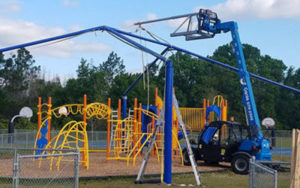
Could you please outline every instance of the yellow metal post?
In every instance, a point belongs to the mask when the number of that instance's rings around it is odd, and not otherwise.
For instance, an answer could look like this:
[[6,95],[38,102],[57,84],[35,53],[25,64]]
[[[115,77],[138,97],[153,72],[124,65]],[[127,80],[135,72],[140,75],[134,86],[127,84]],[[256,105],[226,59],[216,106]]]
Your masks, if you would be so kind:
[[52,114],[51,110],[52,104],[51,97],[48,97],[48,114],[47,112],[48,120],[48,127],[47,138],[49,143],[51,139],[51,131],[50,133],[51,129],[51,114]]
[[[155,88],[155,105],[157,108],[157,115],[159,118],[160,113],[160,109],[158,103],[158,88]],[[159,147],[160,143],[159,144],[160,140],[159,135],[160,135],[160,131],[158,129],[157,138],[157,147]]]
[[[87,100],[87,96],[88,95],[84,94],[83,103],[83,122],[85,123],[84,126],[84,130],[86,130],[86,124],[87,126],[86,121],[86,112]],[[87,157],[85,152],[87,151],[83,151],[82,160],[83,158],[83,164],[86,165],[86,157]],[[83,148],[86,148],[86,142],[83,143]],[[85,137],[84,139],[86,139]]]
[[205,123],[206,125],[206,99],[203,99],[203,123],[201,128],[203,131],[204,128]]
[[37,105],[38,109],[37,116],[38,120],[38,124],[37,129],[38,133],[37,138],[41,138],[40,137],[39,131],[41,127],[41,116],[42,114],[41,113],[42,101],[40,96],[38,99],[38,107]]
[[[134,126],[133,130],[134,128],[133,135],[133,145],[137,144],[136,143],[136,141],[138,137],[137,122],[137,98],[135,98],[134,101]],[[136,150],[134,147],[133,154],[134,156],[135,154],[135,150]]]
[[[151,130],[152,135],[154,133],[154,129],[155,121],[154,117],[152,117]],[[155,148],[153,147],[152,146],[151,156],[154,156],[155,152]]]
[[[141,129],[142,123],[142,109],[141,111],[142,107],[142,105],[143,104],[139,103],[139,114],[138,121],[138,125],[139,139],[141,139],[139,138],[143,135],[141,135],[142,133]],[[138,146],[140,150],[141,146],[141,144],[139,141],[139,146]]]
[[111,103],[111,98],[108,98],[108,107],[109,111],[107,117],[107,138],[106,153],[106,162],[108,162],[110,149],[110,119],[111,113],[110,115]]
[[[121,135],[120,131],[117,132],[117,152],[119,156],[120,150],[120,141]],[[118,119],[120,122],[121,118],[121,99],[118,99]],[[118,130],[119,130],[120,130],[122,123],[117,123]]]

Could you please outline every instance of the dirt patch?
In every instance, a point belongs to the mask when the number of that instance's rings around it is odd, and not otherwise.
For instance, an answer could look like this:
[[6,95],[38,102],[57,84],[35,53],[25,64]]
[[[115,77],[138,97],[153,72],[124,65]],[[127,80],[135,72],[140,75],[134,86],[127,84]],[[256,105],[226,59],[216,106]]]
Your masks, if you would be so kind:
[[[87,169],[81,164],[79,173],[80,177],[110,176],[116,176],[137,175],[143,159],[141,156],[137,158],[135,166],[132,165],[132,161],[127,167],[127,162],[123,160],[111,160],[107,162],[106,159],[105,153],[90,153],[89,157],[90,161],[89,165],[89,169]],[[61,162],[59,171],[58,172],[55,166],[55,159],[54,161],[53,170],[51,171],[49,170],[50,166],[50,160],[43,160],[39,166],[39,161],[31,159],[28,159],[21,161],[21,166],[20,177],[27,178],[44,178],[57,176],[58,177],[72,177],[74,174],[74,162],[70,161],[63,161]],[[13,159],[0,159],[0,177],[12,177]],[[160,174],[162,170],[161,167],[161,162],[158,161],[157,157],[153,156],[155,157],[150,157],[146,170],[146,174]],[[192,168],[189,166],[182,166],[181,162],[179,158],[175,158],[172,162],[172,172],[192,172]],[[222,163],[221,166],[205,166],[204,163],[198,162],[198,170],[202,172],[204,171],[219,170],[230,167],[229,163]]]

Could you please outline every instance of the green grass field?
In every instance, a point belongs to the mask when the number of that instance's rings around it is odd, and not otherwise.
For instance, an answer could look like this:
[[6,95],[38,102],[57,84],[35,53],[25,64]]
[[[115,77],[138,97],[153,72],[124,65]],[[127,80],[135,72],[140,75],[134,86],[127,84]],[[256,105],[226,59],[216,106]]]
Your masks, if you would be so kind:
[[[138,188],[173,187],[180,187],[185,186],[180,184],[191,185],[195,185],[195,182],[193,174],[184,174],[180,175],[176,174],[178,175],[173,175],[172,180],[173,185],[169,186],[161,184],[140,184],[138,185],[134,184],[135,177],[123,178],[111,178],[103,180],[80,180],[80,188],[92,188],[96,187],[111,188],[116,188],[120,187],[125,188],[137,187]],[[217,187],[226,188],[245,188],[249,187],[249,180],[248,175],[238,175],[228,170],[223,172],[209,173],[205,173],[201,174],[202,187],[211,188],[219,188]],[[289,187],[290,179],[289,173],[285,172],[286,173],[278,173],[278,188],[282,188]]]

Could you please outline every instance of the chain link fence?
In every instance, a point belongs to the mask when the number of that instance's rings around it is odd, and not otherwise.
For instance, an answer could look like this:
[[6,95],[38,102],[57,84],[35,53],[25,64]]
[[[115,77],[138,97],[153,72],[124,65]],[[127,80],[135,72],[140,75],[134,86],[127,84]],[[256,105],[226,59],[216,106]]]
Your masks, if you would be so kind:
[[[16,133],[31,132],[35,130],[25,129],[14,129],[14,132]],[[7,134],[8,133],[8,129],[0,129],[0,134]]]
[[[0,147],[4,147],[13,148],[17,147],[22,148],[33,148],[34,146],[35,141],[37,133],[36,131],[33,131],[29,132],[19,132],[8,134],[0,134]],[[89,149],[92,150],[102,150],[106,148],[106,131],[87,131],[89,144]],[[58,135],[59,131],[55,130],[51,130],[51,138],[53,138],[57,135]]]
[[0,149],[0,187],[3,188],[11,188],[12,186],[12,181],[13,163],[13,159],[16,154],[16,150],[9,148],[4,148]]
[[[24,148],[0,148],[0,188],[7,188],[16,187],[17,185],[15,180],[19,179],[19,187],[45,187],[47,184],[47,187],[75,187],[76,185],[75,180],[78,180],[75,175],[76,170],[79,168],[79,164],[76,165],[78,159],[79,161],[79,152],[72,150],[54,150],[48,149],[46,150],[48,154],[52,153],[54,151],[62,156],[56,156],[47,157],[45,156],[39,157],[34,153],[40,149]],[[56,165],[58,160],[61,160],[59,166],[58,170]],[[52,157],[52,170],[50,170],[51,157]],[[19,163],[16,162],[18,157],[19,155]],[[19,178],[16,176],[17,171],[19,174]],[[29,157],[22,157],[24,156],[31,156]]]
[[277,171],[270,168],[262,164],[255,161],[256,160],[251,158],[250,160],[249,167],[249,188],[277,188]]
[[22,148],[33,148],[35,141],[35,140],[37,133],[36,131],[32,131],[28,132],[18,132],[7,134],[0,134],[0,147],[6,147],[13,148],[17,147]]
[[278,161],[289,162],[291,161],[292,149],[292,138],[291,136],[289,137],[270,137],[269,139],[272,147],[271,154],[272,152],[272,157],[273,161]]
[[63,153],[39,155],[21,155],[17,154],[17,156],[14,161],[13,180],[13,188],[32,187],[43,187],[68,188],[66,187],[74,188],[78,188],[79,178],[79,151],[74,153]]

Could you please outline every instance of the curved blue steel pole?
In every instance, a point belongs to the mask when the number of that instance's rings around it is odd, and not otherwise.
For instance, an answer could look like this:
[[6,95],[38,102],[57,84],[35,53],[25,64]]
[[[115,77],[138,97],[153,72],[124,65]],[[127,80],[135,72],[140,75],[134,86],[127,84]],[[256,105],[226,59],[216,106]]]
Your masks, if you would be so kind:
[[154,56],[164,61],[167,59],[160,54],[155,52],[156,51],[151,50],[148,48],[129,38],[124,36],[123,34],[122,36],[123,32],[119,32],[121,31],[114,28],[106,26],[101,27],[106,31],[109,32],[109,33],[121,38],[122,39],[141,50]]
[[173,84],[173,68],[172,61],[168,60],[166,64],[166,73],[165,100],[165,118],[164,139],[164,172],[163,181],[167,184],[171,184],[172,178],[172,109],[172,104]]
[[[228,65],[212,59],[207,58],[190,51],[162,42],[150,39],[143,37],[130,33],[113,28],[106,26],[98,26],[100,27],[96,27],[71,33],[54,37],[44,39],[27,43],[22,44],[9,47],[0,49],[0,52],[3,52],[20,48],[34,45],[52,41],[65,38],[74,36],[84,34],[88,32],[99,31],[108,31],[112,32],[120,37],[124,39],[125,37],[121,34],[125,35],[143,40],[160,45],[167,47],[171,50],[172,49],[194,56],[212,63],[234,71],[238,72],[238,68]],[[263,77],[249,72],[250,76],[269,83],[291,90],[299,94],[300,94],[300,89],[297,89],[269,79]],[[145,50],[145,46],[141,48],[142,45],[140,45],[132,40],[131,40],[127,38],[126,41],[127,41],[132,44],[133,44],[142,50],[155,56],[162,60],[165,59],[159,54],[153,53],[153,51],[151,51]]]
[[22,48],[29,46],[31,46],[48,42],[52,41],[66,38],[84,34],[90,32],[98,31],[103,30],[103,26],[97,26],[99,27],[95,27],[87,29],[74,32],[66,34],[53,37],[48,38],[35,41],[30,42],[17,45],[5,48],[0,49],[0,52],[3,52],[17,49]]
[[[122,99],[122,120],[126,119],[127,115],[126,113],[127,111],[127,96],[123,96]],[[123,122],[122,127],[124,130],[125,126],[125,122]],[[125,135],[124,131],[122,131],[122,137],[126,136]],[[125,143],[124,139],[121,144],[124,145]]]
[[[169,47],[171,51],[172,49],[178,51],[191,55],[217,65],[237,72],[240,70],[238,68],[225,64],[219,61],[208,58],[195,53],[173,45],[166,43],[143,37],[116,29],[114,30],[118,32],[118,33],[126,35],[132,37],[136,38],[153,43],[164,46]],[[249,74],[250,76],[269,83],[279,86],[283,88],[291,90],[299,94],[300,94],[300,89],[294,88],[275,81],[271,80],[255,74],[249,72]]]

